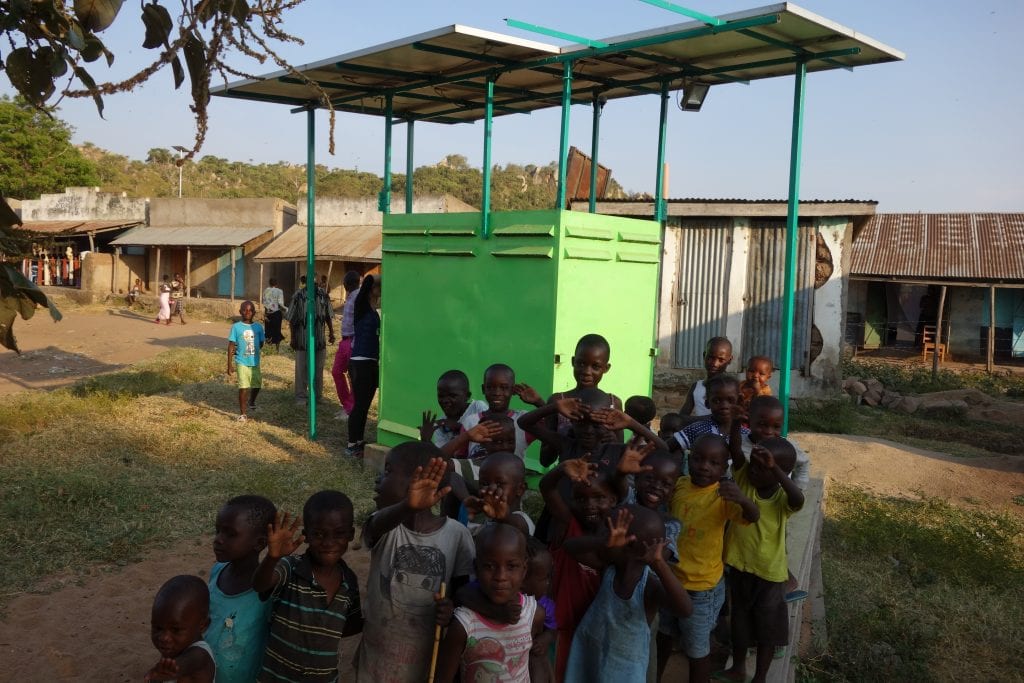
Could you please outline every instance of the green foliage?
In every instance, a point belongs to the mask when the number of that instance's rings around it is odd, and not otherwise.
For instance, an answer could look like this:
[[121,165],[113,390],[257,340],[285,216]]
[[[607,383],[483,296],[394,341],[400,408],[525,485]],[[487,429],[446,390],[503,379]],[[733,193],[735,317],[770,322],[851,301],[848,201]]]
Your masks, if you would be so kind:
[[842,368],[843,375],[848,377],[875,378],[887,388],[898,392],[916,394],[947,390],[973,388],[995,397],[1024,397],[1024,376],[1008,372],[991,374],[981,371],[940,369],[933,382],[931,369],[919,365],[878,362],[855,358],[843,359]]
[[94,164],[85,158],[71,142],[72,130],[67,124],[33,107],[20,98],[12,99],[0,95],[0,194],[10,197],[25,198],[36,198],[42,193],[63,191],[65,187],[97,185],[100,180]]
[[826,656],[803,664],[805,678],[846,681],[883,680],[1003,680],[1007,671],[1021,671],[1024,655],[1018,644],[1024,640],[1024,525],[1019,517],[1006,514],[962,509],[934,499],[914,500],[878,497],[856,488],[836,484],[829,489],[822,538],[822,565],[830,649]]

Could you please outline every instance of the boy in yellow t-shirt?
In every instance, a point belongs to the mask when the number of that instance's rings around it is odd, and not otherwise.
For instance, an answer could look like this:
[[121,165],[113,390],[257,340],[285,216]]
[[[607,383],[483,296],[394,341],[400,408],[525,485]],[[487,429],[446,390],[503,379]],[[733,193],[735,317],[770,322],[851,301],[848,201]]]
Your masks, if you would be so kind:
[[729,450],[726,441],[721,436],[707,434],[695,440],[690,454],[689,475],[678,478],[669,506],[670,514],[682,522],[677,544],[679,561],[672,566],[673,573],[690,595],[694,611],[688,618],[680,618],[661,610],[658,640],[658,662],[659,680],[663,674],[674,640],[679,642],[689,661],[689,683],[704,683],[710,680],[710,637],[725,599],[723,552],[723,542],[726,523],[732,521],[736,527],[758,521],[759,510],[734,482],[724,478],[728,466]]
[[792,444],[781,438],[769,438],[755,445],[751,452],[749,464],[741,459],[734,465],[736,483],[743,493],[751,497],[760,511],[760,517],[756,524],[730,526],[726,539],[725,561],[730,568],[731,623],[733,654],[733,666],[722,674],[724,678],[746,682],[746,651],[751,644],[757,644],[755,683],[765,682],[775,649],[788,644],[788,614],[784,598],[788,576],[786,545],[786,526],[790,516],[804,505],[804,494],[790,476],[796,461],[796,452]]

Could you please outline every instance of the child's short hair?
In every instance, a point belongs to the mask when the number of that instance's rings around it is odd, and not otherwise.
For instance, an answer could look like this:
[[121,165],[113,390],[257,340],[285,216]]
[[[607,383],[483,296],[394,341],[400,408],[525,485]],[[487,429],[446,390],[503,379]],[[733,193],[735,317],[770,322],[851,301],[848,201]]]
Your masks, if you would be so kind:
[[400,444],[391,449],[389,455],[392,459],[392,467],[396,466],[410,476],[417,467],[426,467],[432,458],[445,458],[444,453],[432,443],[420,441],[408,441]]
[[576,344],[574,355],[579,355],[582,350],[587,349],[602,351],[605,355],[606,360],[610,360],[610,346],[608,342],[602,335],[594,333],[583,335]]
[[305,526],[309,526],[313,517],[320,514],[336,511],[340,511],[351,519],[354,513],[352,501],[343,492],[332,490],[325,490],[313,494],[306,502],[303,508],[303,522]]
[[680,430],[685,426],[683,416],[676,412],[671,412],[661,416],[659,431],[663,433],[668,432],[674,433]]
[[511,542],[522,548],[523,557],[528,558],[528,547],[526,535],[519,529],[514,526],[500,522],[488,522],[477,531],[474,537],[476,554],[478,558],[491,543],[500,543]]
[[728,347],[731,355],[732,349],[732,343],[726,336],[714,336],[708,340],[705,346],[705,353],[706,353],[716,346],[722,345]]
[[653,420],[656,415],[656,406],[652,398],[646,396],[638,395],[627,398],[624,407],[625,413],[639,423],[643,425],[647,425]]
[[779,410],[783,409],[783,405],[777,397],[764,395],[766,396],[758,396],[752,399],[749,406],[748,413],[751,416],[762,411],[771,410]]
[[725,460],[728,461],[729,457],[729,447],[725,437],[715,434],[704,434],[697,438],[693,443],[691,450],[702,449],[706,448],[717,449],[725,454]]
[[509,430],[515,431],[515,423],[511,417],[504,413],[497,412],[486,411],[480,414],[479,422],[493,422],[501,427],[503,433]]
[[154,599],[154,608],[168,604],[182,602],[196,605],[204,613],[208,613],[209,607],[209,590],[206,582],[197,576],[191,575],[179,575],[173,577],[165,582],[158,591]]
[[649,508],[634,504],[621,506],[632,514],[633,519],[629,526],[628,533],[635,536],[636,540],[642,543],[646,543],[656,539],[662,539],[665,535],[665,525],[661,514]]
[[535,537],[531,536],[527,538],[527,557],[530,562],[546,554],[550,556],[550,551],[545,543]]
[[258,495],[241,495],[230,499],[225,503],[224,508],[237,508],[245,513],[245,521],[252,529],[262,532],[266,530],[268,525],[274,521],[277,513],[275,505],[268,498]]
[[442,382],[449,381],[458,382],[460,386],[468,391],[469,389],[469,380],[467,375],[462,370],[454,369],[443,372],[438,379],[438,385]]
[[489,455],[480,463],[480,469],[496,466],[504,468],[510,467],[521,481],[525,483],[526,471],[524,461],[518,456],[513,453],[501,452],[497,452]]
[[796,450],[792,443],[781,437],[772,437],[757,444],[767,449],[772,455],[777,465],[787,474],[791,473],[796,463]]
[[762,355],[754,355],[749,358],[747,364],[748,368],[752,366],[757,363],[766,362],[773,372],[775,369],[774,364],[772,359],[766,356]]
[[739,381],[733,376],[726,374],[718,374],[706,381],[705,386],[707,395],[709,398],[713,391],[727,387],[732,387],[737,393],[739,390]]
[[497,372],[506,373],[510,376],[513,383],[515,383],[515,372],[509,365],[502,363],[495,363],[486,368],[483,374],[485,380],[490,375]]
[[350,290],[354,289],[358,285],[361,278],[359,272],[352,270],[348,270],[343,277],[343,285],[345,289]]
[[665,462],[672,464],[676,468],[677,472],[681,470],[682,465],[679,457],[664,449],[656,449],[650,453],[643,459],[642,464],[646,466],[654,466],[658,463]]

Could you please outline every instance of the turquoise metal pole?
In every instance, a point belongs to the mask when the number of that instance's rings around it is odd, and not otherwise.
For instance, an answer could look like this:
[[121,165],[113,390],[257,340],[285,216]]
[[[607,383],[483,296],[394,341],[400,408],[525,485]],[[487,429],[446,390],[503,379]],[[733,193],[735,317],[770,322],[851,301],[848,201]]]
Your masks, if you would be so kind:
[[596,213],[597,190],[598,176],[598,159],[600,127],[600,120],[603,107],[603,103],[600,98],[599,94],[595,93],[593,98],[592,127],[591,166],[590,181],[589,204],[588,209],[589,213]]
[[562,99],[559,160],[556,194],[556,209],[563,211],[566,207],[566,193],[567,189],[566,174],[568,161],[569,137],[569,122],[572,91],[572,61],[565,61],[564,67]]
[[390,214],[391,194],[392,131],[393,125],[393,94],[388,94],[385,98],[385,150],[383,184],[379,201],[379,208],[385,215]]
[[791,377],[795,298],[795,285],[797,268],[796,259],[799,232],[798,215],[804,103],[804,90],[806,78],[806,63],[801,60],[796,64],[788,196],[787,222],[781,344],[779,396],[783,406],[783,419],[782,436],[788,435],[789,419],[789,404]]
[[414,164],[414,119],[409,119],[407,123],[406,185],[405,192],[405,213],[409,214],[413,212],[414,190],[413,186]]
[[664,190],[664,169],[666,148],[667,117],[669,97],[669,83],[666,81],[661,83],[661,95],[658,140],[654,217],[657,222],[663,222],[666,218]]
[[484,145],[483,156],[481,209],[482,213],[482,237],[487,240],[490,235],[491,187],[492,166],[491,161],[493,117],[494,83],[493,77],[487,77],[487,83],[484,125]]
[[307,350],[308,388],[307,393],[309,416],[309,437],[312,441],[317,438],[315,375],[316,370],[315,357],[316,352],[314,334],[315,305],[316,301],[315,262],[315,109],[311,107],[307,111],[307,264],[306,310]]

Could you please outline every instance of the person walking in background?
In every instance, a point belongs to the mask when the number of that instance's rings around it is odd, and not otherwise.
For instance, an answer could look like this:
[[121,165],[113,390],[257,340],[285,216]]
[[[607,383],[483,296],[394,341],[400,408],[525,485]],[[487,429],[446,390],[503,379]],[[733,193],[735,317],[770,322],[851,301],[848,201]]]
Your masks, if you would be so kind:
[[171,286],[169,280],[169,276],[165,274],[162,282],[159,288],[159,310],[155,321],[158,325],[163,319],[169,326],[171,321],[171,310],[170,306]]
[[343,305],[340,326],[340,333],[341,339],[336,353],[332,370],[332,374],[341,407],[336,419],[346,419],[353,409],[355,402],[347,374],[352,353],[352,348],[355,330],[354,325],[354,315],[356,295],[360,286],[360,275],[355,271],[347,271],[342,282],[347,296]]
[[[185,323],[183,315],[184,307],[183,303],[185,290],[184,282],[180,273],[175,273],[174,279],[171,284],[171,293],[170,297],[172,305],[171,316],[178,315],[181,324],[184,325]],[[170,324],[170,318],[167,323]]]
[[266,343],[273,344],[278,351],[280,343],[284,338],[281,331],[284,306],[284,298],[283,291],[278,287],[276,278],[269,278],[269,286],[263,291],[262,301],[266,331]]
[[[296,352],[294,384],[296,404],[306,405],[310,393],[308,364],[307,303],[306,276],[301,276],[300,281],[300,288],[294,295],[288,310],[288,319],[290,326],[290,346]],[[323,372],[327,342],[334,345],[335,337],[332,320],[333,314],[326,292],[316,286],[315,290],[314,309],[313,340],[315,353],[313,394],[317,402],[321,402],[323,395]]]
[[379,344],[380,316],[375,309],[380,305],[381,287],[380,276],[366,275],[355,299],[354,308],[354,329],[355,335],[349,368],[354,396],[354,405],[349,417],[346,454],[353,457],[361,457],[365,444],[365,428],[368,411],[379,386]]

